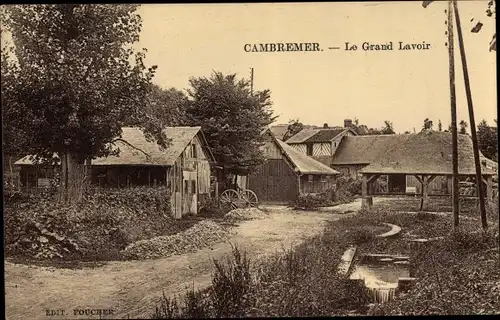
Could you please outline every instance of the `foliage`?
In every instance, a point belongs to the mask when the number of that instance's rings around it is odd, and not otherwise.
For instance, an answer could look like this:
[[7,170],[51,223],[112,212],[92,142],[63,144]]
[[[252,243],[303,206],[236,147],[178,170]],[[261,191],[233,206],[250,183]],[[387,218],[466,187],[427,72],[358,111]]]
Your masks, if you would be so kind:
[[381,134],[395,134],[394,127],[393,128],[393,123],[391,121],[385,120],[384,122],[384,126],[381,131]]
[[304,129],[304,124],[298,119],[293,119],[295,120],[290,120],[288,124],[287,130],[283,137],[283,141],[289,140],[288,139]]
[[219,205],[219,202],[214,198],[210,198],[212,199],[207,200],[202,206],[198,214],[199,216],[207,218],[216,217],[222,217],[224,214]]
[[465,120],[461,120],[459,123],[460,128],[459,131],[460,134],[465,134],[467,133],[467,129],[468,125],[466,121]]
[[85,180],[79,175],[85,175],[83,161],[119,152],[113,146],[113,142],[121,136],[121,128],[125,124],[141,127],[149,140],[157,140],[160,145],[166,146],[166,138],[160,129],[160,123],[146,113],[147,96],[156,67],[147,68],[144,64],[145,50],[135,53],[131,45],[138,41],[141,28],[141,17],[136,13],[138,5],[106,5],[46,4],[42,5],[14,5],[6,8],[5,25],[12,36],[14,48],[13,55],[17,60],[17,64],[6,63],[7,75],[16,74],[7,81],[7,105],[2,104],[5,123],[12,127],[8,131],[14,133],[21,133],[20,137],[30,137],[23,146],[23,151],[49,160],[55,153],[69,162],[62,170],[64,184],[61,191],[67,193],[61,198],[71,202],[81,199],[81,186]]
[[424,118],[424,123],[422,129],[423,130],[432,130],[433,125],[433,121],[428,118],[426,118],[425,120]]
[[260,149],[263,143],[262,131],[264,127],[272,123],[275,119],[272,114],[270,95],[270,90],[251,93],[250,84],[245,78],[238,81],[235,74],[227,75],[215,71],[210,78],[203,77],[190,79],[190,88],[188,92],[190,99],[190,103],[186,110],[187,124],[192,125],[197,125],[201,126],[217,162],[222,166],[220,181],[224,181],[230,173],[243,175],[252,172],[263,160],[263,155]]
[[186,120],[184,114],[184,112],[189,102],[187,96],[181,91],[174,88],[164,89],[156,85],[152,85],[152,88],[148,95],[147,112],[154,118],[160,121],[162,127],[167,126],[181,126],[185,124]]
[[175,221],[170,215],[169,193],[165,187],[142,187],[127,189],[93,190],[87,192],[83,202],[77,206],[66,206],[58,203],[54,199],[54,195],[49,193],[36,195],[20,193],[13,193],[7,200],[5,208],[5,243],[6,253],[13,256],[21,255],[30,258],[42,259],[50,257],[68,259],[99,260],[122,259],[118,252],[131,242],[151,238],[158,235],[166,235],[175,233],[184,228],[189,227],[190,221]]
[[352,201],[354,196],[361,195],[362,187],[362,181],[359,179],[355,179],[350,176],[346,175],[342,175],[337,178],[336,183],[337,187],[336,191],[337,201],[342,202],[347,202]]
[[238,247],[234,246],[232,251],[234,259],[229,259],[224,263],[214,260],[215,271],[212,280],[211,294],[215,313],[215,317],[220,318],[239,317],[243,317],[246,309],[249,307],[249,293],[251,289],[252,280],[250,274],[250,261],[247,257],[245,252],[241,253]]
[[365,125],[363,124],[359,125],[359,119],[356,118],[350,127],[353,130],[359,135],[372,135],[389,134],[393,134],[395,133],[393,124],[392,122],[388,120],[384,121],[384,125],[383,127],[379,129],[373,128],[369,128]]
[[299,196],[296,202],[295,206],[297,209],[308,210],[312,210],[316,209],[320,207],[328,206],[333,204],[333,201],[328,197],[327,193],[321,193],[319,194],[303,194]]
[[[477,129],[478,144],[480,150],[484,156],[495,161],[498,161],[498,129],[497,125],[495,126],[489,126],[484,119],[477,125],[478,131]],[[495,125],[497,122],[495,118]]]
[[350,310],[364,308],[369,299],[366,289],[358,283],[354,284],[336,273],[340,255],[347,246],[342,235],[337,228],[330,226],[325,235],[312,238],[293,249],[289,249],[261,261],[256,261],[251,265],[244,255],[233,249],[233,258],[222,263],[217,261],[213,277],[213,285],[201,291],[193,291],[180,298],[180,303],[175,299],[164,297],[156,308],[155,319],[185,318],[194,317],[194,312],[189,312],[186,307],[193,297],[203,297],[196,300],[196,314],[211,318],[221,317],[283,317],[290,316],[299,317],[313,314],[319,316],[346,315]]

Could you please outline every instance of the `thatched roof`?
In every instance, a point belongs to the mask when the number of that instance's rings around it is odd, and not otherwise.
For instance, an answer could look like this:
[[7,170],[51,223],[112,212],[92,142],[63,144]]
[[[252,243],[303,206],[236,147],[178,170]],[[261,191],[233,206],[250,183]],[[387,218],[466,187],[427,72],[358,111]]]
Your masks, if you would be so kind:
[[[206,147],[206,142],[201,132],[201,127],[167,127],[164,132],[169,140],[169,143],[166,149],[162,150],[160,146],[155,142],[151,142],[147,141],[145,135],[139,128],[127,127],[122,128],[122,139],[126,141],[136,148],[133,148],[127,144],[119,141],[115,143],[120,150],[119,156],[111,156],[99,158],[92,161],[92,165],[153,165],[172,166],[179,157],[188,144],[192,141],[195,136],[199,134],[205,144],[205,150],[209,150]],[[212,155],[208,152],[207,156],[210,157]],[[138,150],[139,149],[145,152],[144,153]]]
[[[361,164],[368,165],[360,171],[367,173],[377,173],[388,174],[392,173],[421,174],[452,174],[452,138],[451,133],[431,131],[414,134],[376,135],[344,137],[333,159],[333,165]],[[469,136],[458,134],[458,151],[459,173],[465,175],[475,175],[475,169],[472,142]],[[482,174],[493,174],[492,170],[482,165]]]
[[[164,131],[169,141],[166,149],[162,149],[156,142],[151,142],[147,141],[145,136],[141,129],[133,127],[122,127],[122,139],[128,143],[117,141],[114,143],[115,147],[120,149],[118,156],[113,156],[103,157],[92,160],[92,165],[98,166],[121,165],[147,165],[172,166],[176,160],[195,136],[198,135],[202,141],[203,147],[210,161],[213,161],[213,157],[206,144],[206,142],[200,127],[167,127]],[[15,163],[22,165],[31,165],[34,163],[28,158],[31,156],[27,156]]]

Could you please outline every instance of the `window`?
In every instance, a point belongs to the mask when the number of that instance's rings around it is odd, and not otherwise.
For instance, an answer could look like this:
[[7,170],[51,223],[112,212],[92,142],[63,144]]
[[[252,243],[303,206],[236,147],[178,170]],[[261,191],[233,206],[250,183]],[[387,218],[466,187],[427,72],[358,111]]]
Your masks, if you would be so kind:
[[334,142],[334,147],[337,147],[337,142]]
[[313,182],[314,176],[312,175],[308,175],[308,180],[310,183]]
[[191,180],[191,185],[192,193],[194,194],[198,193],[196,191],[196,182],[195,180]]
[[191,147],[192,153],[191,151],[192,158],[197,158],[197,149],[195,144],[192,144]]
[[312,156],[313,154],[313,144],[307,144],[307,154],[308,156]]
[[188,180],[184,180],[184,194],[188,194],[189,192],[189,182]]

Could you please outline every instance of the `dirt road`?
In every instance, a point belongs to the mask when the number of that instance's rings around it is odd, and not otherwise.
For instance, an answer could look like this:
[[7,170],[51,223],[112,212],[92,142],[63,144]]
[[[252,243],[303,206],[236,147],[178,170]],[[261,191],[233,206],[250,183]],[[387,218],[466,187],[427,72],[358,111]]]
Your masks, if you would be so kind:
[[[63,269],[5,263],[5,283],[6,315],[7,319],[48,319],[89,318],[89,316],[75,314],[73,309],[113,309],[113,318],[149,318],[154,311],[154,306],[163,291],[168,295],[183,293],[187,286],[206,287],[211,283],[212,259],[222,259],[232,250],[227,242],[189,254],[180,255],[162,259],[137,261],[121,261],[111,262],[101,267],[82,269]],[[304,212],[275,208],[271,210],[268,218],[243,222],[233,230],[237,233],[229,241],[246,250],[249,256],[254,259],[262,255],[270,254],[280,250],[282,246],[288,247],[299,243],[305,238],[321,233],[327,220],[336,220],[346,215],[335,213],[360,209],[360,200],[353,203],[339,206],[330,212]],[[59,309],[64,309],[64,314],[57,316],[47,316]]]

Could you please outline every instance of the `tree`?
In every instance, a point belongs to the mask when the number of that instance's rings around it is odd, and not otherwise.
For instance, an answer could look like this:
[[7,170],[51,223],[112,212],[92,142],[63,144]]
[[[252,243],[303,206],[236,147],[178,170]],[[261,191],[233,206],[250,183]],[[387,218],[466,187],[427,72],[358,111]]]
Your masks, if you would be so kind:
[[355,131],[358,135],[370,135],[391,134],[395,134],[394,128],[392,122],[388,120],[384,121],[384,125],[385,126],[380,129],[372,128],[368,128],[368,126],[361,124],[360,126],[359,121],[356,117],[355,118],[350,128]]
[[152,89],[148,96],[147,113],[161,122],[162,126],[179,126],[184,125],[186,121],[184,113],[189,103],[187,95],[183,92],[174,88],[164,89],[156,85],[152,85]]
[[393,127],[393,123],[387,120],[385,121],[384,122],[385,126],[382,128],[381,133],[384,134],[395,134],[394,128]]
[[422,132],[424,130],[432,130],[433,125],[433,121],[428,118],[426,118],[425,120],[424,118],[424,123],[422,128]]
[[264,138],[261,134],[262,130],[275,120],[270,108],[272,104],[269,90],[251,93],[250,82],[244,79],[237,80],[236,74],[224,75],[219,72],[215,72],[209,77],[191,78],[189,81],[191,88],[187,90],[190,98],[190,103],[186,110],[186,119],[190,125],[201,125],[203,130],[217,162],[222,168],[217,174],[220,182],[224,184],[223,187],[227,187],[229,183],[229,178],[235,175],[244,175],[252,172],[264,159],[260,148],[263,144]]
[[[484,119],[477,125],[478,131],[477,130],[478,141],[478,145],[481,152],[484,156],[495,161],[498,161],[498,129],[497,125],[495,126],[489,126]],[[497,121],[495,118],[495,124]]]
[[438,131],[441,132],[442,132],[442,124],[440,118],[438,121]]
[[[60,199],[70,204],[81,199],[87,175],[88,165],[93,158],[117,153],[112,147],[113,142],[121,139],[121,127],[126,123],[141,126],[149,140],[157,140],[160,145],[165,146],[166,140],[160,129],[159,123],[145,113],[146,99],[156,67],[146,68],[143,62],[145,50],[134,54],[131,45],[138,40],[141,27],[141,17],[136,13],[137,5],[56,4],[52,5],[17,5],[6,7],[6,25],[12,36],[15,56],[18,62],[18,72],[15,91],[15,107],[17,112],[23,115],[23,126],[16,128],[27,133],[31,139],[25,151],[39,158],[51,158],[55,152],[61,160],[61,176]],[[3,123],[15,126],[10,113]],[[135,58],[135,63],[131,63],[131,58]]]
[[[1,74],[2,78],[1,85],[1,100],[3,121],[2,132],[2,148],[4,157],[4,173],[10,173],[5,181],[12,182],[13,174],[13,162],[23,156],[27,145],[30,140],[30,135],[25,128],[24,118],[21,110],[16,106],[16,95],[17,75],[18,71],[10,56],[11,56],[13,48],[9,46],[2,46],[1,51]],[[5,168],[8,164],[8,172]]]
[[467,122],[465,120],[461,120],[459,124],[460,128],[459,133],[462,134],[466,134],[467,132],[466,130],[468,126]]
[[294,120],[290,120],[288,124],[287,130],[283,137],[283,141],[289,140],[288,139],[304,129],[304,127],[303,123],[301,123],[299,119],[292,119]]

